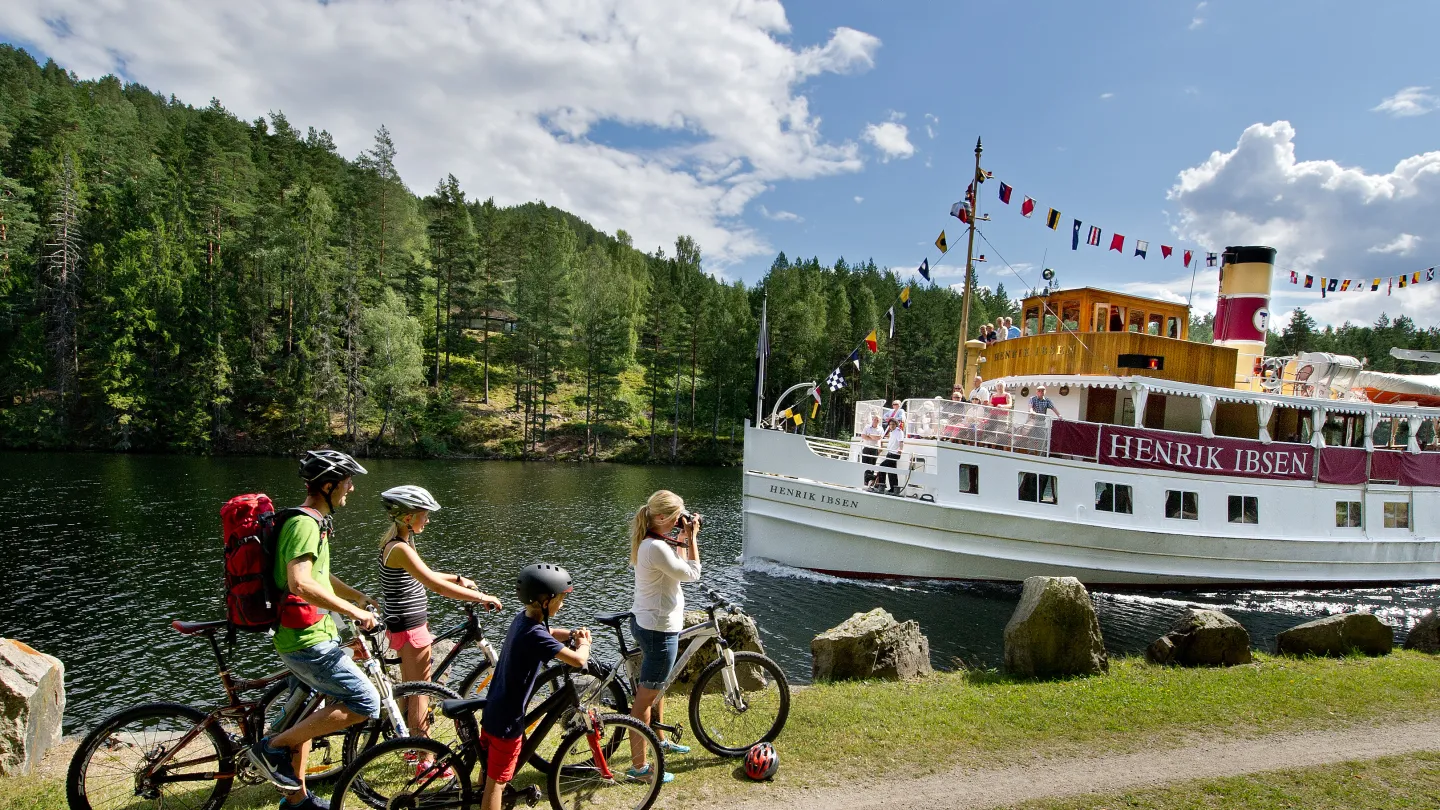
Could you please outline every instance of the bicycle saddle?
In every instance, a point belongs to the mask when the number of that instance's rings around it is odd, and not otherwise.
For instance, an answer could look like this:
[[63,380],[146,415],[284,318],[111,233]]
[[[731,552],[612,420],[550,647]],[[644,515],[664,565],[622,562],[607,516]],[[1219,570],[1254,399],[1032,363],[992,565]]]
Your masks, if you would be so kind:
[[183,635],[193,635],[205,633],[210,633],[227,626],[227,621],[223,620],[196,622],[188,622],[176,620],[172,622],[172,627],[177,631]]
[[621,612],[597,614],[593,617],[597,623],[604,625],[609,626],[618,630],[620,626],[633,616],[633,612]]
[[470,698],[466,699],[453,699],[440,701],[440,710],[442,715],[448,718],[453,719],[483,711],[486,704],[487,698]]

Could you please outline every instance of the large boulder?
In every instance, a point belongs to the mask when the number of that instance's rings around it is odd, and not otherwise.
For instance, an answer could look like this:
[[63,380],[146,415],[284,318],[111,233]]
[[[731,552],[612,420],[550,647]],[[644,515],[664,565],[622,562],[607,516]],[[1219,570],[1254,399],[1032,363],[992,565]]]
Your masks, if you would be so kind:
[[813,679],[817,681],[860,680],[870,679],[899,680],[921,676],[932,673],[928,640],[920,631],[918,623],[912,620],[901,623],[885,610],[877,608],[867,613],[856,613],[841,624],[816,636],[811,642]]
[[20,641],[0,638],[0,774],[10,776],[28,774],[40,761],[46,751],[61,741],[61,724],[65,703],[63,664],[57,658],[37,651]]
[[1020,677],[1044,678],[1099,674],[1108,670],[1108,661],[1098,620],[1088,592],[1076,578],[1035,576],[1025,580],[1020,601],[1004,631],[1004,665],[1007,672]]
[[[756,622],[747,615],[716,612],[721,634],[732,650],[764,653]],[[711,642],[700,648],[688,662],[673,687],[687,691],[697,679],[701,671],[718,656],[718,647]],[[704,611],[687,611],[684,615],[684,628],[708,621],[708,613]],[[682,655],[689,641],[681,639],[679,651]]]
[[1307,622],[1277,634],[1278,653],[1292,655],[1344,656],[1354,651],[1373,656],[1388,654],[1393,648],[1393,628],[1370,613],[1346,613]]
[[1156,664],[1188,666],[1228,666],[1251,663],[1252,659],[1248,632],[1239,622],[1219,611],[1192,608],[1185,610],[1168,633],[1151,644],[1147,650],[1147,658]]
[[1421,619],[1408,633],[1403,645],[1404,649],[1411,649],[1429,653],[1435,653],[1440,652],[1440,615],[1431,609]]

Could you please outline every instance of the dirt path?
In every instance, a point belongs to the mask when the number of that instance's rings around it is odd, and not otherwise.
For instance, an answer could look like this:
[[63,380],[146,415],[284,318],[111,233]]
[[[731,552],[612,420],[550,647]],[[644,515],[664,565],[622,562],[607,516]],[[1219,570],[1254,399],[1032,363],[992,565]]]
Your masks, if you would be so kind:
[[878,785],[862,779],[842,789],[780,791],[761,801],[727,806],[757,810],[782,806],[787,810],[865,810],[869,808],[997,808],[1031,800],[1167,786],[1178,782],[1377,758],[1419,751],[1440,750],[1440,719],[1425,722],[1334,731],[1281,734],[1242,740],[1219,740],[1176,749],[1079,759],[1047,760],[1037,757],[1034,761],[998,769],[958,769],[948,773],[907,780],[890,780]]

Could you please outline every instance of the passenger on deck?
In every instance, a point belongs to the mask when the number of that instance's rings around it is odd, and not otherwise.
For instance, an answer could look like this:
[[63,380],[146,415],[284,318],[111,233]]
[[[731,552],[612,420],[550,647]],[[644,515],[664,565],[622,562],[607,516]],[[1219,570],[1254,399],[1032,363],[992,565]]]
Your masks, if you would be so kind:
[[1037,386],[1035,393],[1029,400],[1029,404],[1031,412],[1042,416],[1049,412],[1053,411],[1057,418],[1061,418],[1060,413],[1052,401],[1045,396],[1046,390],[1045,386]]
[[983,403],[988,403],[990,398],[990,390],[984,386],[981,376],[977,374],[974,378],[968,399],[973,402],[977,398]]
[[[897,495],[901,492],[897,474],[893,471],[898,468],[904,441],[905,429],[903,420],[892,419],[887,424],[887,430],[885,438],[885,456],[880,465],[882,471],[876,477],[872,490],[876,492]],[[889,468],[892,472],[883,472],[884,468]]]
[[[869,423],[862,429],[861,437],[862,441],[861,458],[862,464],[872,467],[877,464],[879,456],[881,443],[885,432],[881,424],[881,418],[879,412],[873,412],[870,417]],[[866,469],[864,473],[864,482],[867,487],[873,484],[876,473],[874,469]]]
[[1005,327],[1004,318],[1000,317],[995,320],[995,324],[993,330],[996,335],[996,340],[1004,340],[1008,338],[1008,331]]
[[1013,319],[1010,317],[1004,317],[1004,323],[1007,334],[1007,339],[1011,339],[1021,337],[1021,329],[1013,325]]
[[991,392],[989,403],[991,407],[1008,409],[1012,408],[1013,404],[1011,397],[1006,391],[1003,383],[996,382]]

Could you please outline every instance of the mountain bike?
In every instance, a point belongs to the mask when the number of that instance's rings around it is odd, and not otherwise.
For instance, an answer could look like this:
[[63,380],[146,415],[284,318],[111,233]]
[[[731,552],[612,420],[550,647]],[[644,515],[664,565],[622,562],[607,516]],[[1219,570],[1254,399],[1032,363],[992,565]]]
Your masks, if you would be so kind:
[[[462,697],[479,697],[485,695],[494,673],[494,666],[498,659],[498,652],[493,644],[485,637],[482,616],[476,612],[474,603],[465,603],[463,607],[466,617],[454,626],[434,637],[433,643],[438,649],[442,642],[454,642],[441,661],[433,665],[429,680],[451,688]],[[479,656],[472,667],[461,677],[456,686],[450,687],[448,677],[452,668],[459,669],[464,665],[460,660],[470,650],[479,651]],[[399,666],[399,654],[387,648],[384,655],[384,663],[388,666]]]
[[[399,683],[394,688],[394,698],[403,711],[407,704],[407,698],[422,697],[427,699],[427,709],[420,728],[408,730],[420,736],[429,736],[449,745],[455,744],[457,738],[453,722],[435,712],[439,700],[462,697],[477,697],[486,695],[499,654],[484,634],[482,620],[472,603],[465,603],[466,618],[453,627],[435,637],[434,642],[453,641],[453,645],[439,663],[432,666],[429,680]],[[350,727],[344,733],[342,764],[351,761],[359,752],[383,739],[407,736],[385,722],[384,717]],[[474,649],[480,653],[478,660],[461,679],[456,690],[446,684],[446,675],[466,651]],[[388,667],[398,668],[400,661],[399,654],[384,644],[380,659]],[[432,686],[445,690],[445,695],[438,694]]]
[[[679,641],[684,647],[659,691],[667,692],[683,672],[691,657],[708,644],[716,644],[719,655],[703,668],[689,694],[688,719],[697,741],[714,755],[726,757],[742,756],[757,743],[773,741],[782,732],[790,708],[790,689],[784,673],[776,662],[759,652],[732,651],[720,632],[717,611],[724,610],[731,615],[743,615],[743,611],[714,590],[709,590],[708,621],[681,630]],[[634,613],[621,612],[595,615],[596,622],[613,629],[619,642],[620,663],[598,665],[595,682],[582,692],[582,700],[588,704],[598,702],[618,683],[627,696],[633,695],[633,684],[637,681],[642,653],[628,644],[622,630]],[[655,726],[679,739],[683,736],[683,726]]]
[[[664,755],[658,738],[652,730],[628,714],[601,713],[596,707],[584,705],[573,681],[573,668],[558,669],[557,689],[524,716],[528,731],[521,753],[521,763],[528,761],[558,726],[561,737],[547,768],[546,793],[554,810],[603,810],[610,808],[646,810],[655,802],[663,783]],[[476,715],[484,709],[485,697],[442,702],[440,712],[456,722],[461,744],[453,749],[426,738],[402,738],[381,743],[357,756],[339,775],[331,801],[333,810],[467,809],[480,805],[487,763],[479,744],[480,733]],[[628,733],[644,738],[645,761],[651,765],[653,777],[631,777],[627,773],[632,761]],[[518,790],[506,785],[504,803],[508,808],[521,801],[532,807],[541,798],[537,785]],[[429,767],[417,768],[412,762],[434,759]],[[470,774],[478,767],[478,778],[472,784]]]
[[[282,670],[254,680],[233,676],[217,636],[229,626],[224,620],[205,622],[174,621],[171,626],[183,636],[205,638],[214,654],[226,702],[208,712],[180,703],[150,703],[123,710],[105,719],[83,739],[73,756],[67,774],[67,796],[71,810],[117,810],[121,808],[182,806],[196,810],[214,810],[222,805],[235,780],[255,785],[265,781],[244,756],[245,747],[288,729],[325,704],[325,698]],[[382,724],[408,734],[390,682],[377,657],[373,632],[357,631],[351,623],[351,639],[344,644],[382,695]],[[340,732],[313,740],[305,778],[314,784],[338,774],[345,761]],[[420,686],[437,701],[456,697],[451,690],[429,683]]]

